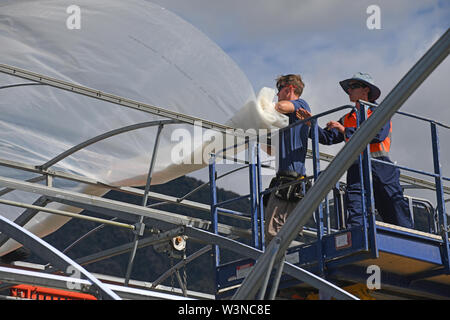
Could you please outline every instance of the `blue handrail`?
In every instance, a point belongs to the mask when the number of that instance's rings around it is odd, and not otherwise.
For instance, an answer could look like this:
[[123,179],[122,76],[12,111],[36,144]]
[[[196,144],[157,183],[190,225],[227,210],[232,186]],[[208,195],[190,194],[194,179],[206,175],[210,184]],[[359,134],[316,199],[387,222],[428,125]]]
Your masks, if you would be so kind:
[[[267,135],[260,135],[256,139],[247,137],[241,144],[237,143],[222,149],[211,155],[209,167],[209,172],[211,196],[211,211],[212,231],[217,234],[218,232],[218,211],[224,211],[220,207],[227,204],[247,198],[250,198],[251,204],[251,210],[250,214],[252,226],[252,242],[254,247],[260,249],[264,250],[265,246],[264,233],[264,217],[262,201],[263,196],[276,188],[262,190],[261,173],[261,163],[259,154],[260,146],[260,139],[267,138]],[[242,196],[220,202],[217,201],[216,179],[216,170],[215,166],[216,160],[219,156],[228,150],[236,148],[244,144],[248,144],[248,161],[249,173],[250,193]],[[313,116],[307,120],[300,120],[286,127],[279,129],[278,134],[295,126],[302,125],[309,121],[316,122],[318,118],[346,109],[354,109],[354,107],[349,105],[344,105]],[[318,138],[316,137],[317,146],[313,148],[317,151],[313,156],[315,163],[314,178],[317,179],[320,171],[319,163]],[[220,256],[219,249],[217,246],[214,251],[214,262],[217,268],[220,263]],[[317,214],[321,217],[323,216],[321,206]],[[322,231],[318,236],[323,237],[323,226]],[[227,213],[235,213],[230,209]],[[236,214],[242,216],[241,212]]]

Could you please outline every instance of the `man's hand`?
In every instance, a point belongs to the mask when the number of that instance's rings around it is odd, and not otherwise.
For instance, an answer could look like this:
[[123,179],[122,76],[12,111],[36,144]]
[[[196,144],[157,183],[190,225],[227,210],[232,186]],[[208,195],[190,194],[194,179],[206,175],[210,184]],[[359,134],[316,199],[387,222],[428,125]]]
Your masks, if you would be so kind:
[[335,121],[331,121],[327,123],[327,129],[331,130],[332,129],[336,129],[343,134],[345,134],[345,127],[339,122]]
[[[313,116],[310,112],[302,108],[299,108],[296,112],[296,117],[301,120],[303,120],[309,118]],[[308,126],[312,125],[311,124],[309,120],[308,122],[304,123]]]

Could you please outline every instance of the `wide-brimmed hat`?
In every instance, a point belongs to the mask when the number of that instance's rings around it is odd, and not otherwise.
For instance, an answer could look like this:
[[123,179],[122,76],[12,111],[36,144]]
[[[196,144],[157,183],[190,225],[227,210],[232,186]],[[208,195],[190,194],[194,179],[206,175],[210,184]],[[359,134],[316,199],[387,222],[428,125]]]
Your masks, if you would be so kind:
[[369,101],[375,101],[380,96],[381,92],[379,88],[375,85],[373,80],[371,76],[367,73],[357,72],[357,73],[352,76],[354,77],[339,82],[344,91],[348,94],[349,84],[350,83],[356,81],[361,82],[368,86],[370,90],[368,97]]

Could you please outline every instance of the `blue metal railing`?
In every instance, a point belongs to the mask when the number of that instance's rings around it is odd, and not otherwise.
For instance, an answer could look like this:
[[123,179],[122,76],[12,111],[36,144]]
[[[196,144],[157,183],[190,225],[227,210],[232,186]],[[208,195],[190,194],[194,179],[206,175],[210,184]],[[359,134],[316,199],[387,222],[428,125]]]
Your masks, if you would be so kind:
[[[430,125],[431,136],[434,173],[413,169],[374,159],[371,160],[394,166],[400,169],[405,170],[424,175],[433,177],[435,180],[438,217],[438,230],[443,242],[443,251],[442,255],[444,267],[447,273],[450,273],[450,250],[448,236],[449,228],[447,222],[447,218],[443,187],[443,180],[450,181],[449,177],[444,177],[442,174],[440,156],[440,147],[437,127],[439,126],[445,129],[450,129],[450,126],[434,120],[404,112],[397,111],[396,114],[397,114],[412,118],[429,123]],[[378,106],[375,104],[360,100],[360,102],[367,106]]]
[[[242,196],[220,202],[217,201],[216,174],[216,160],[219,155],[231,148],[237,148],[237,144],[219,151],[211,155],[209,166],[209,177],[210,191],[212,232],[218,234],[218,213],[221,206],[244,199],[250,198],[250,212],[252,236],[252,244],[256,249],[265,250],[264,227],[264,213],[262,200],[263,196],[274,191],[278,187],[262,190],[261,170],[260,149],[260,139],[268,137],[266,136],[258,136],[256,140],[246,137],[245,143],[248,147],[248,159],[249,177],[250,193]],[[317,131],[316,123],[318,118],[343,110],[355,108],[353,106],[345,105],[316,115],[306,120],[300,120],[288,126],[278,130],[278,134],[281,134],[295,126],[302,125],[310,121],[314,123],[313,128],[316,128],[312,138],[313,142],[313,163],[314,179],[318,178],[320,171],[320,162]],[[323,235],[323,215],[322,206],[320,205],[316,213],[320,217],[318,225],[318,238],[321,239]],[[220,264],[220,252],[218,246],[214,246],[213,254],[216,271]],[[321,256],[321,250],[319,249],[318,255]],[[321,265],[323,270],[323,262]]]

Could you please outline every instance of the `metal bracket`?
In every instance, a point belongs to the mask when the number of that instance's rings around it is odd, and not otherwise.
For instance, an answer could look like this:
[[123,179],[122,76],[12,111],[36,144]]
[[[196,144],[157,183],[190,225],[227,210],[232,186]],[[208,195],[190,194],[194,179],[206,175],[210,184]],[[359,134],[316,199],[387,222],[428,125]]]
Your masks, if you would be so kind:
[[137,235],[138,236],[142,236],[144,235],[145,227],[145,223],[141,222],[138,222],[134,224],[135,229],[134,227],[133,233]]

